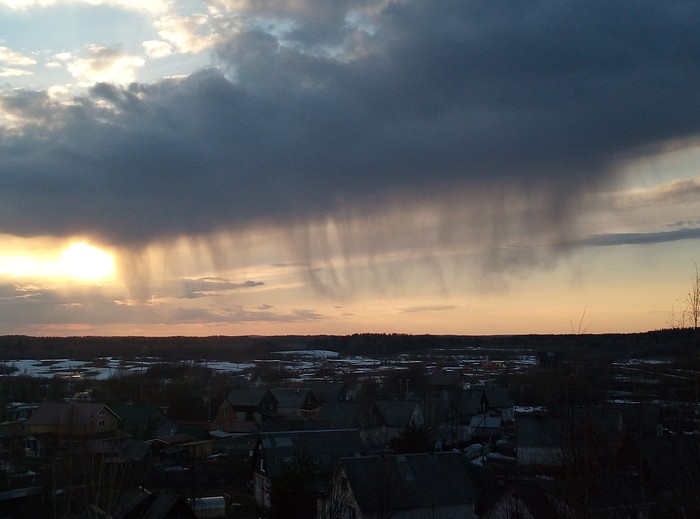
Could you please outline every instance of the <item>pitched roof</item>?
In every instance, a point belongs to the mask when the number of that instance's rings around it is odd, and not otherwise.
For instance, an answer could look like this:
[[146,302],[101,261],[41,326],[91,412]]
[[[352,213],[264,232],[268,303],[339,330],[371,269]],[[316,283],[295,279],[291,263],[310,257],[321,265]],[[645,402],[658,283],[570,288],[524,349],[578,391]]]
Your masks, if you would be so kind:
[[481,405],[484,399],[488,408],[503,409],[508,408],[513,406],[513,402],[509,391],[504,388],[487,388],[485,389],[476,389],[461,391],[458,410],[461,415],[472,415],[482,412]]
[[364,513],[381,511],[398,510],[455,505],[473,505],[476,499],[474,488],[464,461],[459,453],[436,453],[432,454],[411,454],[391,456],[374,456],[341,459],[339,465],[347,478],[349,485],[358,504]]
[[503,422],[502,417],[498,416],[493,416],[486,414],[472,416],[470,423],[470,427],[475,428],[498,428],[502,426]]
[[267,466],[267,472],[272,475],[279,473],[284,463],[291,461],[296,455],[307,454],[315,458],[318,464],[317,470],[330,472],[340,457],[360,455],[366,450],[357,429],[346,429],[344,430],[322,430],[300,431],[268,432],[260,433],[259,441],[264,450]]
[[398,427],[402,428],[409,425],[418,404],[416,401],[404,400],[398,400],[396,401],[377,401],[376,404],[377,409],[382,417],[385,424],[390,427]]
[[152,404],[114,404],[109,407],[121,418],[123,424],[145,424],[155,418],[165,418],[165,414],[159,406]]
[[371,425],[374,426],[380,424],[369,424],[369,417],[375,408],[372,403],[362,402],[348,402],[344,403],[336,402],[329,402],[322,406],[316,421],[323,424],[330,429],[361,429]]
[[244,407],[255,407],[259,405],[269,391],[264,388],[234,388],[228,394],[227,399],[233,407],[239,406]]
[[483,390],[490,408],[498,408],[502,409],[514,406],[509,390],[505,388],[487,388]]
[[275,388],[270,390],[273,395],[278,401],[278,406],[284,408],[289,408],[300,409],[304,406],[305,401],[311,392],[310,388]]
[[26,424],[33,425],[86,425],[103,410],[116,416],[114,412],[104,404],[99,403],[77,402],[63,403],[65,402],[44,402],[39,405],[28,419]]
[[310,388],[314,395],[320,403],[337,402],[341,400],[341,397],[344,393],[346,389],[346,384],[342,382],[313,382]]
[[482,390],[465,390],[460,393],[458,408],[459,414],[468,416],[477,414],[481,412],[481,404],[484,394]]

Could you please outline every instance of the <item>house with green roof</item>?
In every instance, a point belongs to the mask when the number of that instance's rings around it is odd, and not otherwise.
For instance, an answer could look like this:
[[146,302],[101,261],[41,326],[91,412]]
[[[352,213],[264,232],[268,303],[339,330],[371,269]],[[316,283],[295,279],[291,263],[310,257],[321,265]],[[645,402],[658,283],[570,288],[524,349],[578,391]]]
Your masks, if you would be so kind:
[[152,404],[114,404],[109,407],[121,418],[121,426],[123,430],[131,435],[133,440],[139,441],[146,441],[157,437],[162,434],[172,434],[175,424],[167,419],[165,414],[159,406]]

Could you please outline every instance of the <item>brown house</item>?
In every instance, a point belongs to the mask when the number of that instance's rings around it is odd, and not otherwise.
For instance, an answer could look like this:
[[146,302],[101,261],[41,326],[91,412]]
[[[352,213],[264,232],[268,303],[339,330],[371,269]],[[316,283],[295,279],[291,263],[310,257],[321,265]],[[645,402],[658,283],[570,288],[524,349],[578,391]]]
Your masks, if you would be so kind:
[[225,399],[217,407],[215,415],[209,424],[209,431],[222,431],[226,433],[245,434],[257,431],[262,422],[277,416],[278,401],[269,390],[261,388],[242,388],[231,390]]
[[26,425],[28,433],[33,435],[42,434],[88,438],[110,435],[116,432],[120,423],[120,419],[106,404],[81,402],[72,402],[68,403],[41,403],[27,420]]
[[27,435],[24,440],[25,456],[36,457],[50,455],[52,450],[69,443],[82,443],[87,446],[90,441],[98,439],[103,439],[116,436],[120,423],[120,418],[107,405],[98,403],[78,402],[62,403],[46,402],[39,405],[27,420],[26,425],[26,431]]

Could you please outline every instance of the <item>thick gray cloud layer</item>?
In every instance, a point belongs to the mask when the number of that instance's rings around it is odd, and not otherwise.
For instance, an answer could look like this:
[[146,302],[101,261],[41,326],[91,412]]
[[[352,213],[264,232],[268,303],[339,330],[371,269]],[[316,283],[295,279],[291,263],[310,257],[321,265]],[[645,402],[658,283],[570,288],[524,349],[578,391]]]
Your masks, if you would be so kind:
[[[426,200],[435,201],[446,193],[468,205],[470,193],[506,185],[528,194],[544,195],[553,212],[562,210],[583,191],[589,191],[608,180],[616,161],[653,150],[674,140],[693,138],[700,130],[700,3],[687,1],[617,3],[598,1],[519,1],[497,2],[415,0],[391,3],[377,12],[366,10],[361,21],[350,23],[347,12],[368,2],[339,2],[325,11],[314,9],[315,2],[294,3],[304,9],[281,9],[285,2],[260,2],[254,14],[273,21],[220,36],[216,68],[198,71],[187,78],[125,88],[99,83],[69,106],[55,104],[45,93],[23,91],[0,99],[3,109],[32,122],[21,133],[0,132],[0,231],[24,236],[88,233],[116,243],[137,245],[161,238],[239,228],[255,223],[340,217],[348,206],[372,210],[391,198],[407,208]],[[277,13],[286,24],[273,23]]]

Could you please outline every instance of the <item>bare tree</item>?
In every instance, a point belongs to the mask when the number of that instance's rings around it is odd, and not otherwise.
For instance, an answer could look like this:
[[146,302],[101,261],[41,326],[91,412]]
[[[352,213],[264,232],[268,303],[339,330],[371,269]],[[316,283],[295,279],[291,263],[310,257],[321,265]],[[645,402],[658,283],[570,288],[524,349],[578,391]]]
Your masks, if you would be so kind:
[[689,321],[693,329],[698,329],[698,325],[700,324],[700,274],[697,263],[693,260],[694,268],[694,274],[691,280],[691,284],[685,301],[686,305],[685,311]]
[[700,325],[700,271],[696,262],[693,259],[694,271],[688,291],[684,299],[676,301],[680,310],[676,313],[675,307],[672,307],[670,314],[670,320],[669,324],[671,329],[687,329],[685,328],[697,329]]

